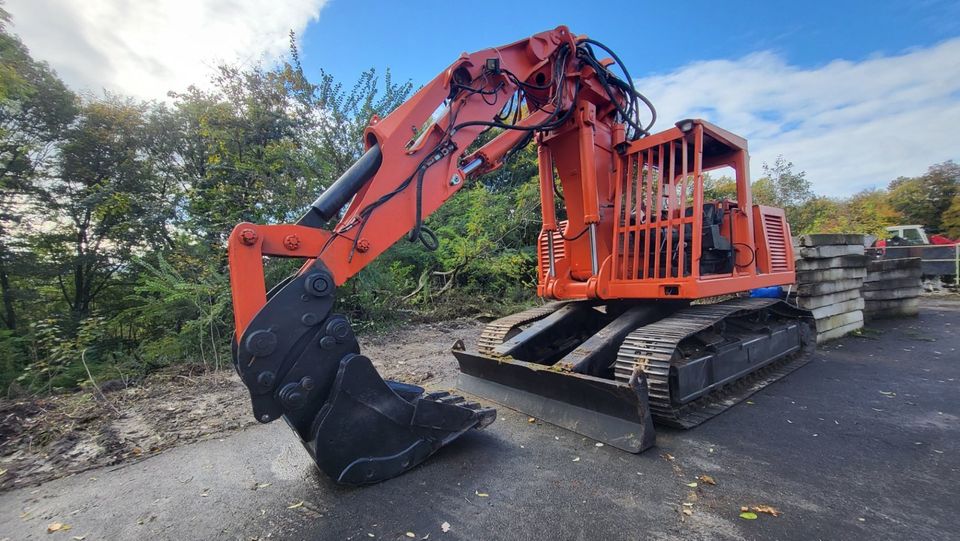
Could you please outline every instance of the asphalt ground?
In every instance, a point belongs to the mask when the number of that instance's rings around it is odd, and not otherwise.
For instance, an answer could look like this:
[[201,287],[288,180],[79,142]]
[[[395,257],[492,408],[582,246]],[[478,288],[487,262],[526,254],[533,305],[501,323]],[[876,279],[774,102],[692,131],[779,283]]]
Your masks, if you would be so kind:
[[[497,421],[485,431],[472,431],[419,467],[400,477],[368,488],[340,488],[317,472],[304,450],[281,422],[250,428],[223,439],[187,445],[133,464],[88,472],[0,495],[0,539],[412,539],[446,540],[791,539],[960,539],[960,391],[960,301],[924,301],[920,317],[871,322],[862,337],[848,337],[821,347],[810,363],[692,431],[659,430],[657,448],[634,456],[502,408]],[[780,516],[759,513],[756,520],[740,518],[741,506],[773,506]],[[47,534],[51,523],[66,524],[70,529]],[[708,475],[715,486],[696,479]]]

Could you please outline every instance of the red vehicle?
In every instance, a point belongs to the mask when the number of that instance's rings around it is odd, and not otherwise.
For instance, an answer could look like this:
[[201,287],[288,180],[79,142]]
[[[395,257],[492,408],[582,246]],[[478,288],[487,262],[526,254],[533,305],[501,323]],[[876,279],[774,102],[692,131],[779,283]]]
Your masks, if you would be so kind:
[[[470,181],[501,166],[511,151],[533,139],[538,146],[543,223],[539,246],[539,296],[555,302],[490,323],[474,352],[453,348],[461,369],[460,388],[634,453],[654,445],[653,420],[682,427],[694,426],[734,402],[745,381],[772,380],[804,362],[797,354],[812,342],[808,314],[774,299],[736,298],[713,304],[691,302],[795,281],[790,231],[782,210],[752,204],[746,140],[702,120],[684,120],[660,133],[651,133],[655,113],[616,55],[601,43],[559,27],[516,42],[462,56],[386,118],[372,118],[365,134],[366,153],[311,205],[299,223],[286,225],[239,224],[229,239],[229,256],[236,329],[234,364],[250,392],[255,416],[264,423],[283,416],[323,470],[342,483],[369,484],[404,472],[465,431],[492,423],[496,411],[445,392],[429,393],[416,386],[384,381],[360,350],[347,318],[331,312],[336,289],[403,237],[436,249],[437,240],[422,221]],[[737,181],[736,201],[704,201],[703,172],[729,166]],[[268,292],[263,275],[263,256],[304,258],[302,270]],[[500,133],[480,149],[467,151],[479,135],[492,127]],[[651,113],[648,123],[640,120],[644,108]],[[445,103],[443,115],[431,116]]]

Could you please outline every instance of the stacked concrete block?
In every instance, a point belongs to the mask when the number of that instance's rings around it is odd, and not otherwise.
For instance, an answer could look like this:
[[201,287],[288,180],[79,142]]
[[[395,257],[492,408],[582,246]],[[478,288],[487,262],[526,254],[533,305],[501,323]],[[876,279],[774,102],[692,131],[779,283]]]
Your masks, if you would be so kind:
[[862,289],[862,295],[865,301],[865,314],[868,319],[918,315],[920,296],[923,291],[922,274],[922,262],[920,258],[905,258],[903,259],[879,260],[870,261],[867,268],[867,274]]
[[797,294],[797,303],[799,307],[811,310],[816,321],[818,343],[837,338],[863,327],[864,317],[863,311],[865,304],[860,291],[867,273],[867,258],[864,254],[864,239],[862,235],[839,234],[814,234],[801,236],[796,248]]

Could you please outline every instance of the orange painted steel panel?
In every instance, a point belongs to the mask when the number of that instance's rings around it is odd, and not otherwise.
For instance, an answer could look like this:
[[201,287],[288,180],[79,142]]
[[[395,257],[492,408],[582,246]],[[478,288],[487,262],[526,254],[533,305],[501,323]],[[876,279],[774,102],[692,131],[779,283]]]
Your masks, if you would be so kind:
[[[685,129],[673,128],[630,143],[612,169],[610,194],[603,193],[604,182],[597,178],[598,201],[609,199],[612,203],[608,220],[601,219],[601,226],[613,229],[599,231],[598,236],[610,239],[598,257],[605,262],[593,288],[585,277],[557,268],[557,275],[545,282],[545,236],[541,235],[539,294],[558,299],[580,299],[596,297],[607,299],[694,299],[741,292],[754,288],[793,283],[795,278],[789,232],[782,210],[763,207],[761,211],[752,206],[747,166],[748,160],[745,140],[704,121],[692,120]],[[730,240],[734,250],[733,270],[724,274],[701,274],[703,238],[703,209],[705,204],[713,204],[724,213],[719,233]],[[734,168],[738,201],[708,203],[703,200],[704,172],[726,166]],[[565,259],[580,261],[588,255],[581,244],[564,241]],[[586,211],[579,207],[583,199],[578,194],[566,200],[568,214],[582,218]],[[564,235],[575,234],[578,230],[569,226],[564,229]],[[558,168],[562,181],[567,169]]]

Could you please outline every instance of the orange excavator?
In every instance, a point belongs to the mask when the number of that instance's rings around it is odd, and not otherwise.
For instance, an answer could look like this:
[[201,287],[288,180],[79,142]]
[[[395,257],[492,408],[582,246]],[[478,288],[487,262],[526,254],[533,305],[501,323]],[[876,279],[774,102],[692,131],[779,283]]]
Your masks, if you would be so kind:
[[[369,359],[362,355],[348,319],[333,312],[336,289],[403,237],[436,250],[438,240],[422,221],[467,183],[498,168],[514,151],[533,140],[537,144],[543,226],[539,237],[538,296],[553,302],[489,323],[472,352],[455,343],[452,352],[460,365],[460,389],[630,452],[640,452],[655,444],[653,421],[680,427],[692,427],[805,362],[804,351],[813,343],[810,314],[776,299],[743,297],[742,291],[795,283],[791,233],[782,210],[752,203],[746,140],[700,119],[682,120],[663,132],[651,133],[656,114],[615,53],[602,43],[559,27],[507,45],[464,55],[385,118],[372,118],[364,133],[365,154],[315,201],[296,224],[238,224],[229,238],[229,261],[236,330],[233,351],[235,367],[250,393],[255,417],[264,424],[283,416],[321,469],[341,484],[369,484],[406,472],[464,432],[493,423],[497,411],[458,396],[382,379]],[[736,200],[704,201],[703,174],[715,169],[731,170],[737,185]],[[306,259],[298,272],[267,290],[263,269],[264,256]],[[475,141],[490,129],[494,137],[478,148]]]

